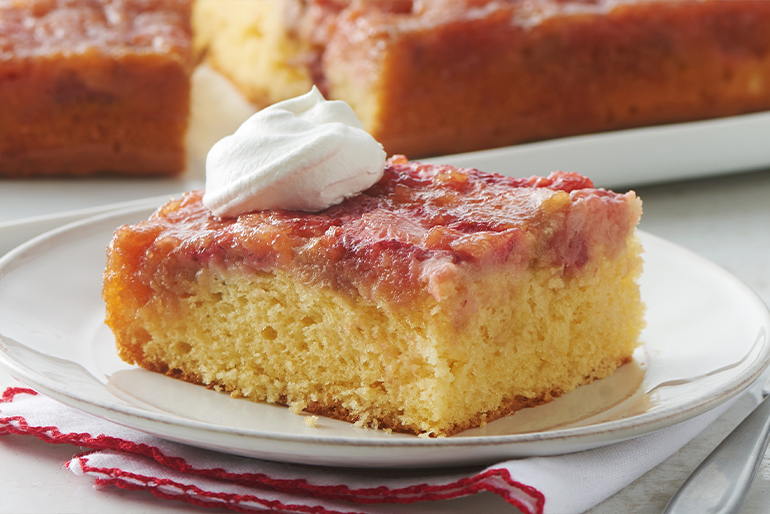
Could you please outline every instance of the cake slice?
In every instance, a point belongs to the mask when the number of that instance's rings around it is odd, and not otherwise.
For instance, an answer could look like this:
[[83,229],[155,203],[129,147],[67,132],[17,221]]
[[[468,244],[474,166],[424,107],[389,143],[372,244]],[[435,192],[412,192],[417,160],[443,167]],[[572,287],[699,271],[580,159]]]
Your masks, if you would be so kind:
[[14,0],[0,2],[0,177],[26,177],[61,175],[84,176],[99,173],[115,173],[143,176],[175,175],[185,170],[185,138],[190,108],[190,76],[192,68],[191,0]]
[[278,210],[257,211],[230,218],[215,217],[201,202],[203,191],[192,192],[163,206],[149,220],[118,228],[109,247],[103,294],[120,358],[144,368],[255,400],[281,404],[361,425],[432,436],[450,435],[543,402],[607,375],[631,360],[644,319],[637,280],[641,271],[640,247],[635,230],[642,208],[634,193],[619,194],[595,188],[586,177],[558,171],[545,178],[516,179],[474,170],[423,164],[396,157],[388,161],[382,179],[370,189],[318,213]]
[[449,154],[581,134],[728,116],[770,109],[770,2],[763,0],[547,0],[513,1],[479,0],[274,1],[266,0],[197,0],[194,19],[197,46],[213,66],[236,83],[255,102],[263,105],[290,97],[316,83],[328,98],[349,102],[369,133],[382,143],[388,154],[404,154],[411,158]]

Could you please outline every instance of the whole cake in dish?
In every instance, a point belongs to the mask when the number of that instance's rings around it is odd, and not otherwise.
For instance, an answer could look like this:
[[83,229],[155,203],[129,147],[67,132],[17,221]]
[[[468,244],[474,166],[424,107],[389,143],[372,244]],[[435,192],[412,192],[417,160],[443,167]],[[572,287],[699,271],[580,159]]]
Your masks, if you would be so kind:
[[190,76],[192,68],[191,0],[0,0],[0,177],[25,177],[51,175],[88,175],[105,172],[146,176],[178,174],[185,169],[184,138],[189,118]]
[[633,193],[619,194],[595,188],[586,177],[557,171],[548,177],[516,179],[469,169],[423,164],[396,157],[389,159],[381,179],[374,186],[318,213],[271,209],[224,217],[215,216],[202,202],[203,191],[192,192],[161,207],[149,220],[118,228],[109,247],[103,294],[107,307],[107,322],[115,334],[119,355],[128,363],[257,401],[266,401],[367,426],[433,436],[450,435],[541,403],[609,374],[631,360],[644,319],[637,280],[642,266],[636,228],[642,205]]
[[366,128],[392,154],[405,154],[411,158],[454,153],[572,135],[741,114],[770,109],[770,3],[765,0],[374,0],[311,0],[287,2],[264,0],[197,0],[194,13],[196,49],[259,105],[267,105],[318,85],[327,97],[345,100],[353,107]]

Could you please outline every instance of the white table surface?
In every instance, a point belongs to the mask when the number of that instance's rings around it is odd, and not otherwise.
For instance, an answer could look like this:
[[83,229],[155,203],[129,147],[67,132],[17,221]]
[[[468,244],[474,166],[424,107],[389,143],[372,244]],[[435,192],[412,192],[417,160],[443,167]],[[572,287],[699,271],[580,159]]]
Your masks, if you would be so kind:
[[[755,290],[766,303],[770,305],[770,171],[636,188],[645,203],[641,228],[695,251],[727,269]],[[113,487],[95,489],[90,478],[75,476],[61,465],[82,449],[67,445],[51,445],[28,436],[0,436],[0,513],[100,513],[231,512],[196,507],[177,502],[157,499],[149,493],[123,491]],[[589,511],[590,514],[636,514],[659,513],[693,469],[756,404],[759,382],[725,414],[688,445],[626,488]],[[515,509],[489,492],[464,499],[392,507],[394,513],[410,512],[461,513],[517,513]],[[758,514],[770,511],[770,460],[766,459],[741,512],[745,514]],[[4,252],[3,235],[8,243],[14,232],[8,224],[15,217],[0,210],[0,253]],[[0,370],[0,388],[19,384]],[[44,214],[50,206],[24,204],[30,212]]]

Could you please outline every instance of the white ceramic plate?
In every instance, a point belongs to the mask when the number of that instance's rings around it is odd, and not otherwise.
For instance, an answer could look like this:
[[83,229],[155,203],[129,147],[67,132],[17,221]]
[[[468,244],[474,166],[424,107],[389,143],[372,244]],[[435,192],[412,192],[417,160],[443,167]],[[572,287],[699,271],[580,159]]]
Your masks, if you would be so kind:
[[[516,176],[546,175],[554,170],[575,171],[590,177],[598,187],[625,189],[646,184],[759,169],[770,168],[770,111],[733,117],[581,136],[483,151],[438,157],[425,160]],[[188,169],[182,176],[172,179],[156,180],[116,178],[103,178],[80,180],[0,180],[0,224],[46,216],[51,220],[64,211],[71,217],[84,218],[101,206],[202,187],[205,173],[205,156],[215,141],[231,133],[255,110],[229,82],[208,67],[202,65],[194,73],[192,83],[191,121],[187,139]]]
[[284,407],[249,402],[128,366],[116,357],[113,336],[103,323],[104,309],[100,295],[105,248],[116,226],[146,218],[158,200],[152,200],[145,207],[103,215],[52,231],[18,248],[0,260],[0,364],[21,381],[57,399],[88,412],[172,440],[231,453],[281,461],[329,465],[393,467],[436,466],[486,463],[512,457],[558,454],[592,448],[645,434],[704,413],[739,393],[760,375],[770,359],[770,315],[761,300],[731,275],[710,262],[661,239],[643,233],[646,267],[641,287],[648,309],[644,341],[634,360],[611,377],[579,389],[547,405],[525,411],[449,438],[433,440],[356,428],[347,423],[321,418],[314,429],[304,424],[302,415],[292,414]]

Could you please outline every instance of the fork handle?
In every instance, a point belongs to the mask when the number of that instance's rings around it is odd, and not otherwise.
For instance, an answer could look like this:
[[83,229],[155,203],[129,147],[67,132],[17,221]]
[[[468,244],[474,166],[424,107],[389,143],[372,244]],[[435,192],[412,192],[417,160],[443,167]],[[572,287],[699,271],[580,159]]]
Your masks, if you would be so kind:
[[770,441],[770,396],[764,400],[743,420],[695,470],[669,502],[663,514],[738,514],[761,463]]

